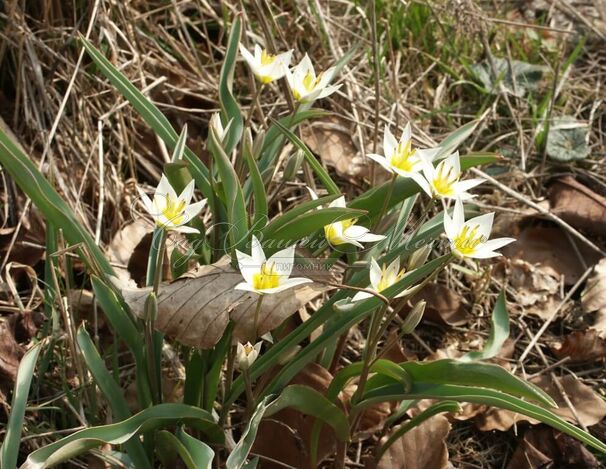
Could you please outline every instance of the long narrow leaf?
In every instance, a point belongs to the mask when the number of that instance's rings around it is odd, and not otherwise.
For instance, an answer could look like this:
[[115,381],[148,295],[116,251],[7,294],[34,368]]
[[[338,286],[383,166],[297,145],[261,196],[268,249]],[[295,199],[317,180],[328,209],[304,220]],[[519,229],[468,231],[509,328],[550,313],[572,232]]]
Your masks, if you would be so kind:
[[16,467],[19,453],[21,435],[27,402],[31,384],[38,356],[42,347],[42,343],[38,343],[25,353],[19,365],[18,372],[11,405],[11,411],[6,428],[6,432],[0,453],[0,467],[9,469]]
[[247,128],[243,141],[243,146],[242,153],[248,167],[253,189],[254,201],[254,215],[252,225],[255,231],[259,230],[267,224],[268,220],[268,206],[266,190],[253,153],[253,147],[252,136]]
[[156,429],[181,423],[200,429],[209,437],[210,442],[223,443],[224,436],[222,431],[209,413],[199,408],[180,404],[160,404],[144,410],[128,419],[118,423],[81,430],[35,451],[30,454],[20,469],[43,469],[68,460],[104,444],[116,445],[121,444],[136,436]]
[[232,24],[227,45],[226,52],[223,62],[220,74],[219,87],[219,99],[222,112],[223,126],[232,121],[225,142],[225,150],[227,154],[231,153],[241,138],[243,129],[243,120],[239,106],[233,95],[233,77],[236,63],[238,46],[241,35],[241,19],[238,15]]

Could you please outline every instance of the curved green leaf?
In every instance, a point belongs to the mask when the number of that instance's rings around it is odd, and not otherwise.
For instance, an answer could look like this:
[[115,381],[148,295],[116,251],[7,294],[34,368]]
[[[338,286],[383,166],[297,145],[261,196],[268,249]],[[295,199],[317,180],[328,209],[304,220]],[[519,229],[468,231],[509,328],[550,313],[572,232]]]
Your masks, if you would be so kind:
[[226,199],[225,202],[230,228],[229,233],[231,244],[231,249],[236,249],[243,250],[248,238],[248,216],[242,188],[237,175],[229,159],[212,128],[209,134],[209,149],[215,161],[221,180]]
[[53,188],[34,164],[6,134],[0,130],[0,164],[7,171],[24,193],[28,195],[36,206],[43,214],[48,221],[61,228],[66,241],[71,245],[84,244],[88,253],[94,259],[87,259],[88,256],[83,256],[83,261],[95,264],[106,274],[113,275],[113,269],[104,254],[87,231],[83,227],[71,209]]
[[6,427],[6,432],[2,446],[0,450],[0,467],[5,468],[12,468],[16,467],[19,453],[21,435],[28,397],[37,359],[42,347],[42,343],[38,343],[28,350],[22,358],[19,367],[11,405],[11,410]]
[[416,427],[431,417],[440,413],[449,412],[458,412],[461,410],[460,406],[457,402],[449,401],[443,401],[429,407],[417,415],[413,417],[398,428],[390,435],[386,442],[382,445],[377,453],[376,461],[378,462],[387,449],[407,432]]
[[314,171],[324,186],[330,194],[341,194],[341,191],[331,178],[327,171],[311,152],[304,142],[289,129],[278,121],[274,121],[275,124],[280,131],[297,147],[303,151],[306,160]]
[[124,443],[136,436],[156,429],[181,423],[200,429],[208,436],[211,442],[222,444],[224,437],[222,430],[214,421],[209,413],[199,408],[181,404],[161,404],[144,410],[133,416],[119,423],[89,428],[81,430],[35,451],[30,454],[20,469],[42,469],[68,460],[104,444],[118,445]]
[[249,170],[250,179],[252,183],[254,199],[254,214],[252,226],[257,231],[268,223],[268,206],[266,190],[253,152],[253,146],[252,137],[249,130],[247,129],[244,137],[242,153]]
[[[80,40],[88,54],[106,77],[129,102],[146,122],[158,135],[170,149],[174,149],[178,140],[178,135],[168,120],[160,110],[135,87],[126,77],[105,58],[101,52],[81,35]],[[208,171],[202,160],[185,146],[184,151],[185,158],[190,164],[190,170],[198,187],[207,199],[212,199],[212,191]]]
[[411,391],[403,394],[401,384],[393,384],[380,388],[375,389],[366,395],[364,400],[357,407],[365,408],[379,402],[390,400],[415,399],[435,399],[484,404],[516,412],[540,421],[587,444],[601,452],[606,454],[606,444],[588,433],[567,422],[549,410],[501,392],[489,389],[452,385],[441,385],[421,383],[414,383]]
[[222,122],[225,126],[231,119],[231,125],[224,141],[226,153],[230,154],[238,143],[242,135],[243,129],[243,120],[240,108],[233,95],[233,78],[241,33],[241,18],[237,16],[232,24],[225,55],[220,73],[219,90],[219,99],[222,112]]
[[256,438],[257,433],[260,422],[270,404],[273,396],[267,396],[259,403],[249,420],[244,431],[241,436],[239,441],[231,452],[226,462],[226,469],[240,469],[245,466],[248,456]]
[[472,361],[489,359],[496,356],[509,336],[509,319],[506,306],[505,295],[504,289],[499,296],[492,312],[490,336],[486,342],[482,351],[471,351],[459,358],[459,361]]
[[303,385],[291,385],[284,388],[279,397],[270,404],[265,413],[266,416],[270,416],[285,408],[293,408],[304,414],[313,416],[321,420],[335,431],[337,438],[341,441],[346,441],[349,437],[349,422],[342,410],[324,396],[314,389]]

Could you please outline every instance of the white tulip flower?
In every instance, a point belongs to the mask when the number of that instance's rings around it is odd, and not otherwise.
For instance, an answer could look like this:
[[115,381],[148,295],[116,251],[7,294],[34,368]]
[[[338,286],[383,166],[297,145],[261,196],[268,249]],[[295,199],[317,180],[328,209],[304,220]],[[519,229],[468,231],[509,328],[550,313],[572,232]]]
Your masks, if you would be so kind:
[[[333,246],[337,246],[343,244],[351,244],[358,247],[363,247],[362,243],[374,242],[382,240],[386,237],[382,235],[371,234],[368,228],[361,226],[355,224],[358,219],[347,219],[329,224],[324,227],[325,235],[328,242]],[[328,207],[346,208],[345,197],[342,196],[330,203]]]
[[494,212],[479,216],[466,221],[464,219],[464,212],[463,203],[459,197],[455,203],[452,219],[445,211],[444,214],[444,230],[450,242],[454,254],[460,257],[466,257],[482,259],[500,256],[501,254],[494,251],[516,240],[513,238],[499,238],[491,240],[488,239],[492,228],[494,216]]
[[177,231],[183,233],[199,233],[198,229],[184,225],[192,220],[202,209],[206,205],[206,200],[190,204],[193,195],[195,183],[193,180],[187,185],[179,196],[178,196],[165,175],[162,175],[160,182],[155,191],[153,202],[139,187],[138,189],[143,203],[147,211],[153,218],[157,226],[167,230]]
[[407,123],[399,141],[397,141],[387,125],[385,128],[383,149],[384,155],[368,154],[368,157],[374,160],[390,173],[406,177],[411,178],[421,185],[425,181],[420,173],[423,166],[423,161],[432,161],[437,153],[441,150],[439,147],[432,149],[417,149],[412,147],[411,123]]
[[431,197],[436,198],[440,198],[468,200],[475,197],[467,192],[469,190],[485,181],[481,178],[477,178],[459,181],[462,174],[458,150],[440,162],[434,167],[430,161],[423,160],[422,165],[422,170],[426,180],[419,186]]
[[[400,269],[400,259],[396,258],[390,265],[381,267],[374,258],[371,258],[370,268],[369,273],[371,285],[369,288],[377,293],[380,293],[384,290],[390,287],[402,279],[405,273],[405,269]],[[372,297],[373,295],[367,292],[359,291],[352,299],[352,301],[360,301]],[[407,294],[411,290],[407,289],[395,296],[396,299]]]
[[262,342],[257,342],[254,346],[249,342],[242,344],[238,342],[237,344],[236,359],[237,364],[240,371],[245,371],[249,369],[258,357],[260,353]]
[[312,283],[312,279],[302,278],[289,278],[294,264],[295,245],[276,253],[267,260],[259,240],[253,235],[252,239],[251,256],[236,250],[236,252],[240,271],[245,281],[235,286],[235,289],[249,291],[257,293],[261,295],[268,294],[277,293],[292,287],[307,283]]
[[291,69],[287,70],[286,77],[294,98],[299,102],[306,103],[326,97],[338,90],[341,85],[330,85],[336,71],[335,67],[330,68],[316,76],[314,68],[308,55],[306,53],[302,61]]
[[240,52],[251,69],[256,78],[263,84],[268,84],[283,77],[287,72],[290,62],[292,54],[292,50],[280,54],[274,55],[269,53],[258,45],[254,45],[254,54],[251,54],[240,42],[239,46]]

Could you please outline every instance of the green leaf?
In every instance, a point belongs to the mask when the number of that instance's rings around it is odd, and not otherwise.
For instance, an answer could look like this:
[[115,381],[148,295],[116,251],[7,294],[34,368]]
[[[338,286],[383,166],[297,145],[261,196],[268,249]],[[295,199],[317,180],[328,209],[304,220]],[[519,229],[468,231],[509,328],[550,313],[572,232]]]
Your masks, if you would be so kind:
[[293,408],[304,414],[313,416],[321,420],[335,431],[337,438],[341,441],[346,441],[349,437],[349,422],[343,411],[316,390],[306,386],[300,385],[290,385],[283,389],[279,397],[269,405],[265,413],[266,416],[270,416],[285,408]]
[[157,429],[182,423],[201,430],[209,437],[210,442],[222,444],[224,439],[223,431],[214,421],[209,413],[199,408],[180,404],[171,404],[160,404],[144,410],[124,421],[108,425],[89,428],[81,430],[37,450],[30,454],[20,469],[43,469],[68,460],[104,444],[116,445],[125,443],[132,438],[143,433],[150,432]]
[[297,240],[301,239],[321,229],[325,226],[329,224],[344,220],[355,219],[366,215],[365,211],[346,208],[332,207],[315,210],[301,215],[292,221],[283,226],[279,229],[267,235],[268,238],[279,241],[288,241],[291,245]]
[[[269,128],[266,134],[263,142],[259,164],[259,168],[263,173],[271,167],[276,157],[283,145],[284,138],[283,134],[276,124],[272,124]],[[278,120],[283,127],[294,128],[302,122],[313,118],[324,117],[331,114],[323,110],[317,109],[304,110],[300,108],[297,112],[295,116],[289,115]]]
[[11,410],[6,427],[6,432],[2,446],[0,450],[0,467],[9,469],[16,467],[19,453],[21,435],[28,397],[37,359],[42,347],[42,343],[38,343],[28,350],[22,358],[18,370],[11,406]]
[[[77,341],[85,361],[94,379],[106,398],[111,407],[115,420],[122,421],[130,417],[131,415],[127,402],[121,389],[107,369],[94,344],[83,325],[78,329],[77,336]],[[134,439],[132,439],[123,443],[130,457],[137,467],[148,468],[152,467],[147,457],[141,442]]]
[[[439,159],[447,157],[455,151],[475,130],[479,123],[479,120],[473,120],[453,131],[440,142],[439,146],[441,149],[433,159]],[[465,169],[463,167],[463,162],[461,162],[461,169]]]
[[[264,394],[275,392],[287,384],[305,365],[313,360],[328,344],[354,325],[362,321],[374,310],[383,303],[376,296],[362,301],[358,301],[353,309],[338,320],[326,326],[322,334],[316,338],[295,356],[288,364],[284,366],[270,382],[264,390]],[[410,272],[404,278],[381,293],[388,298],[392,298],[402,291],[418,282],[442,266],[451,258],[447,255],[433,260]],[[254,374],[254,364],[251,370]]]
[[[156,451],[161,460],[167,459],[165,451],[171,449],[178,454],[188,469],[211,469],[214,456],[214,451],[209,446],[184,432],[182,428],[178,428],[176,436],[168,431],[164,430],[160,431],[156,434]],[[174,460],[165,460],[164,467],[172,467],[166,464],[174,464]]]
[[472,65],[471,68],[476,77],[484,86],[486,90],[492,94],[500,94],[498,83],[502,83],[506,92],[518,97],[524,97],[528,91],[532,91],[538,89],[543,76],[549,69],[544,66],[536,65],[517,60],[511,60],[495,57],[494,56],[493,60],[497,75],[495,78],[490,62],[487,60],[481,63]]
[[82,225],[71,209],[48,182],[33,163],[6,134],[0,131],[0,164],[7,171],[17,184],[43,214],[47,220],[62,229],[65,240],[71,245],[85,244],[87,253],[93,258],[88,260],[87,256],[83,256],[83,261],[95,265],[106,274],[113,275],[113,270],[102,251]]
[[244,137],[242,153],[249,170],[250,179],[252,183],[254,198],[254,214],[252,227],[256,230],[260,230],[268,223],[268,206],[266,190],[253,153],[253,145],[251,132],[247,129]]
[[272,238],[272,234],[278,231],[286,225],[292,222],[302,215],[321,206],[329,203],[337,199],[341,195],[330,195],[323,197],[307,201],[299,204],[282,215],[274,219],[266,226],[261,231],[261,233],[264,238]]
[[231,244],[231,249],[236,249],[243,250],[248,238],[248,216],[245,202],[241,186],[237,175],[229,159],[212,128],[209,134],[209,149],[215,161],[221,180],[226,198],[225,202],[227,210],[228,219],[230,226],[229,233]]
[[91,276],[91,282],[96,299],[109,321],[113,329],[125,343],[134,356],[137,390],[142,406],[147,407],[151,402],[151,394],[145,362],[144,352],[145,346],[142,334],[137,327],[130,314],[124,307],[122,303],[113,290],[104,283],[97,276]]
[[395,430],[391,434],[385,443],[382,445],[377,453],[376,461],[380,461],[381,457],[390,446],[397,441],[407,432],[418,426],[428,419],[440,413],[449,412],[458,412],[461,410],[460,406],[457,402],[449,401],[444,401],[430,406],[417,415],[413,417]]
[[471,351],[459,358],[459,361],[469,361],[484,360],[492,358],[496,356],[509,336],[510,331],[509,326],[509,319],[506,306],[505,295],[504,289],[500,294],[494,307],[491,319],[491,328],[490,335],[484,346],[483,351]]
[[221,108],[222,120],[224,126],[231,120],[231,125],[227,135],[224,141],[226,154],[230,154],[238,143],[242,135],[243,127],[243,120],[240,108],[233,95],[233,78],[236,62],[239,42],[241,35],[241,18],[237,16],[232,24],[225,55],[220,73],[219,86],[219,99]]
[[274,121],[275,124],[280,131],[297,147],[303,151],[306,160],[330,194],[341,194],[341,191],[331,178],[327,171],[311,152],[304,142],[289,129],[278,121]]
[[[156,106],[149,100],[116,68],[105,58],[101,52],[82,36],[79,36],[84,48],[101,71],[125,98],[129,101],[144,120],[158,135],[170,149],[174,149],[178,140],[178,135],[168,120]],[[185,159],[189,162],[192,175],[196,181],[196,184],[206,198],[211,199],[213,193],[210,185],[208,170],[202,161],[189,148],[185,147],[184,152]]]
[[259,403],[249,420],[244,431],[241,436],[239,441],[231,452],[226,462],[226,469],[240,469],[245,466],[248,456],[256,438],[257,433],[260,422],[270,404],[270,401],[274,398],[271,396],[267,396]]
[[429,362],[407,362],[400,365],[410,376],[414,384],[418,382],[436,384],[453,384],[469,386],[480,386],[505,392],[536,401],[546,405],[556,407],[555,403],[551,397],[539,388],[515,376],[500,366],[486,363],[469,363],[461,362],[455,359],[443,359]]
[[561,162],[565,162],[583,159],[589,156],[591,150],[587,143],[588,128],[586,124],[577,121],[572,117],[567,116],[555,119],[554,122],[550,124],[548,134],[546,148],[547,155],[552,159]]
[[525,415],[540,421],[589,445],[602,453],[606,453],[606,444],[593,436],[562,419],[549,410],[501,392],[489,389],[478,388],[445,384],[441,385],[437,384],[413,383],[413,388],[408,393],[398,392],[403,387],[399,384],[393,384],[375,390],[367,395],[365,400],[358,405],[362,407],[367,407],[379,402],[389,400],[412,399],[428,399],[451,400],[462,402],[478,403],[508,410]]

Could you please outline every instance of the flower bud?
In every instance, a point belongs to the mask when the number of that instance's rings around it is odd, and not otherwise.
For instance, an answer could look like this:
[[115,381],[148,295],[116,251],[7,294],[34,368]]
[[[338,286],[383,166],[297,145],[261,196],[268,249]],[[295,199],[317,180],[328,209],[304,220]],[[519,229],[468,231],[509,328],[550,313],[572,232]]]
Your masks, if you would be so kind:
[[283,181],[286,182],[293,180],[300,168],[304,158],[304,154],[302,150],[299,150],[289,157],[284,167],[283,176]]
[[236,362],[240,371],[248,370],[257,358],[261,350],[262,342],[258,342],[253,347],[249,341],[245,344],[238,343],[237,345]]
[[402,334],[409,334],[414,331],[414,330],[422,319],[425,310],[426,304],[426,300],[422,300],[416,303],[416,304],[408,314],[404,320],[401,326],[401,330]]
[[157,300],[155,293],[151,292],[147,297],[145,301],[144,310],[144,320],[153,322],[156,320],[158,311]]
[[413,252],[408,261],[407,271],[413,270],[423,265],[426,261],[430,253],[432,248],[432,244],[430,243],[420,248]]

